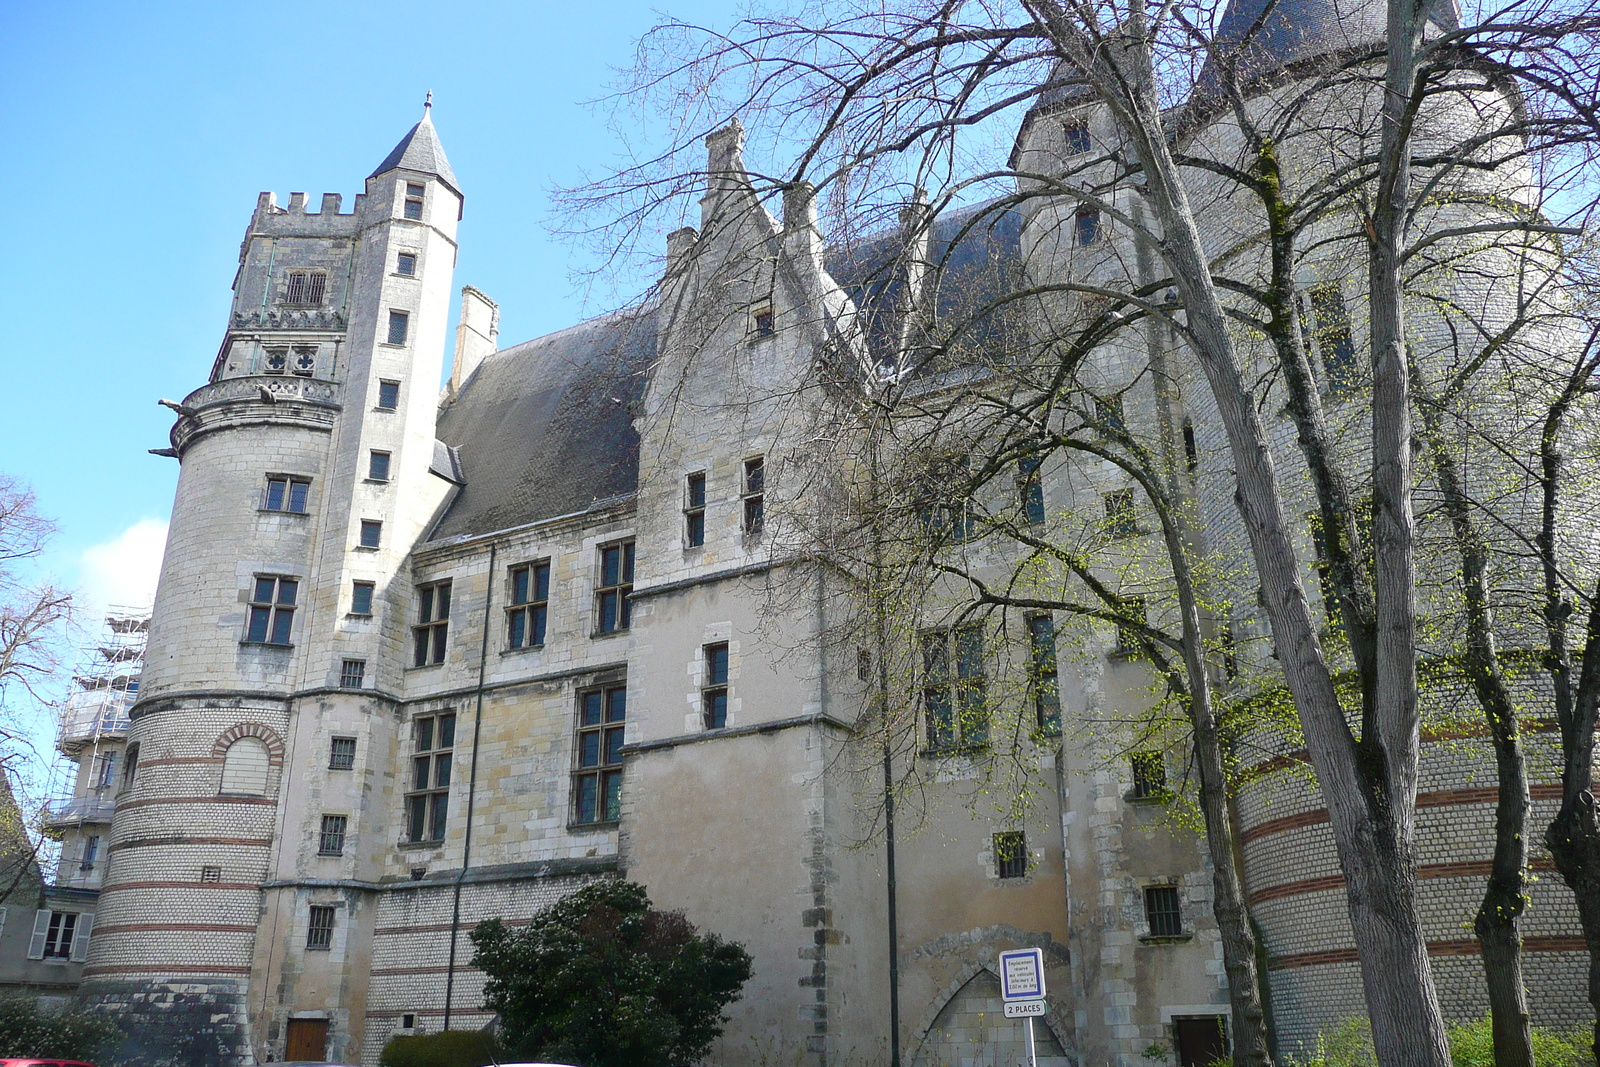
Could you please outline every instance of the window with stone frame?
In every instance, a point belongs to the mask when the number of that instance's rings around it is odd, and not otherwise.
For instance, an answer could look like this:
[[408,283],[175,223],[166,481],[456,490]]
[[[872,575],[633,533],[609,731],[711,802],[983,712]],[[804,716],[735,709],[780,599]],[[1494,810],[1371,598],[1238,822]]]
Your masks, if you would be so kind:
[[633,584],[635,556],[635,542],[630,540],[599,547],[599,580],[595,590],[596,606],[596,631],[602,635],[627,630],[631,624],[631,596]]
[[256,575],[252,580],[247,626],[244,643],[282,646],[289,647],[297,601],[299,581],[296,577],[277,575]]
[[317,855],[322,856],[342,856],[344,847],[348,817],[343,815],[324,814],[321,818]]
[[617,822],[621,814],[622,752],[626,719],[626,688],[623,683],[586,690],[578,695],[578,703],[573,780],[573,823],[578,824]]
[[1350,317],[1338,282],[1311,287],[1308,293],[1314,327],[1312,335],[1323,370],[1326,389],[1332,396],[1340,396],[1358,387],[1360,370]]
[[423,213],[426,190],[425,184],[407,182],[405,188],[405,197],[403,209],[403,217],[409,220],[418,221],[423,220]]
[[405,799],[407,840],[411,842],[442,841],[446,835],[456,724],[456,715],[451,711],[415,717],[413,721],[413,751]]
[[729,693],[729,642],[716,642],[703,646],[702,653],[703,664],[701,701],[703,726],[707,729],[721,729],[727,725]]
[[292,270],[286,273],[283,304],[295,306],[319,306],[323,304],[326,284],[326,274],[320,271]]
[[1100,211],[1089,208],[1077,210],[1074,217],[1074,242],[1080,246],[1089,246],[1097,243],[1103,238]]
[[453,581],[446,579],[419,586],[417,597],[417,618],[412,628],[413,644],[413,666],[420,667],[438,664],[444,661],[447,643]]
[[352,582],[350,614],[361,616],[370,616],[373,612],[373,603],[375,591],[375,582],[358,580]]
[[409,315],[406,311],[394,310],[389,310],[386,338],[386,343],[392,345],[404,345],[407,340],[409,328]]
[[352,770],[354,766],[357,744],[357,738],[337,736],[330,738],[329,770]]
[[311,482],[310,478],[281,474],[268,474],[263,500],[262,510],[295,514],[306,514],[308,510],[309,493]]
[[764,528],[764,457],[759,456],[746,459],[743,465],[742,499],[743,503],[743,532],[748,537],[755,537],[761,534]]
[[1028,858],[1025,833],[1021,831],[1009,831],[993,834],[993,842],[996,876],[1001,879],[1015,879],[1025,877],[1027,870]]
[[1122,395],[1094,398],[1095,418],[1097,424],[1107,435],[1123,435],[1127,432]]
[[381,379],[378,384],[378,397],[376,405],[377,410],[384,411],[394,411],[398,407],[400,391],[400,382],[396,380],[385,380]]
[[98,753],[94,758],[92,777],[92,787],[97,790],[101,790],[112,787],[116,781],[116,773],[118,761],[118,754],[115,750]]
[[263,356],[262,369],[264,373],[272,375],[282,375],[288,370],[289,351],[288,347],[269,347],[264,350]]
[[686,477],[684,510],[685,522],[685,547],[693,548],[702,546],[705,541],[706,487],[706,473],[702,471],[688,473]]
[[1148,622],[1146,599],[1142,596],[1126,596],[1120,598],[1116,611],[1126,621],[1117,623],[1117,640],[1114,652],[1119,655],[1132,656],[1142,652],[1144,635],[1141,626]]
[[79,870],[83,872],[92,872],[96,867],[101,839],[99,835],[90,835],[85,838],[80,855]]
[[1130,799],[1163,799],[1169,795],[1164,754],[1158,750],[1132,752],[1130,759],[1132,783],[1129,795]]
[[1043,733],[1054,735],[1061,732],[1061,702],[1059,684],[1055,626],[1050,615],[1034,615],[1027,618],[1030,644],[1030,685],[1035,707],[1037,725]]
[[924,632],[920,638],[922,666],[922,694],[929,749],[935,751],[960,750],[984,746],[988,741],[989,715],[986,703],[986,671],[982,627],[977,623],[951,629]]
[[364,659],[347,658],[342,660],[341,665],[339,684],[341,688],[350,689],[361,689],[365,687],[365,677],[366,663]]
[[388,451],[382,450],[370,450],[369,455],[369,464],[367,478],[372,481],[385,482],[390,481],[390,474],[392,454]]
[[509,605],[507,609],[507,645],[512,649],[541,647],[545,643],[547,623],[551,564],[547,560],[513,566],[509,572]]
[[1178,937],[1184,934],[1181,906],[1178,886],[1169,884],[1146,886],[1143,892],[1149,937]]
[[775,331],[775,324],[773,308],[769,302],[753,308],[751,314],[751,333],[758,338],[771,337]]
[[1109,492],[1103,495],[1103,502],[1106,518],[1106,531],[1113,537],[1124,537],[1139,534],[1135,498],[1133,489],[1122,489]]
[[1064,154],[1069,157],[1083,154],[1089,152],[1092,146],[1092,141],[1089,127],[1087,121],[1081,118],[1068,118],[1064,124],[1065,143]]
[[1042,458],[1038,456],[1025,456],[1018,461],[1017,484],[1020,504],[1023,520],[1029,524],[1042,524],[1046,517],[1043,485],[1041,473]]
[[336,920],[336,907],[329,905],[310,905],[306,949],[316,951],[327,951],[331,950]]
[[293,372],[296,376],[309,377],[314,376],[316,368],[317,346],[295,346]]
[[405,276],[415,276],[417,272],[417,254],[412,252],[398,252],[396,263],[396,273]]

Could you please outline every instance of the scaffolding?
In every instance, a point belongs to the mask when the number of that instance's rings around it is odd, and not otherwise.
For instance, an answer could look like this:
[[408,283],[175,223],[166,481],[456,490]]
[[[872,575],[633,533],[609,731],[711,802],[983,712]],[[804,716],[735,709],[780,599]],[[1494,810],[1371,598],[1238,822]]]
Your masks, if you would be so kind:
[[149,609],[115,606],[107,609],[104,633],[96,644],[85,650],[84,660],[74,675],[75,689],[63,705],[59,720],[56,747],[65,757],[78,758],[85,746],[108,739],[125,737],[129,724],[128,713],[137,697],[150,616]]

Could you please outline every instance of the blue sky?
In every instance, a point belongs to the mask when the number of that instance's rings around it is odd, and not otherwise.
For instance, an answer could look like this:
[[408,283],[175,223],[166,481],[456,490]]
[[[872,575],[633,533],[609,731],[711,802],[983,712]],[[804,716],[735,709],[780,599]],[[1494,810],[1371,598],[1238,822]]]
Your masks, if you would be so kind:
[[456,285],[473,284],[501,302],[504,343],[535,337],[592,313],[570,278],[578,253],[547,233],[551,188],[574,184],[616,162],[621,145],[592,106],[632,60],[634,42],[666,13],[724,28],[737,16],[738,0],[455,3],[441,7],[389,4],[26,3],[0,0],[0,168],[5,254],[0,256],[0,360],[8,390],[0,431],[0,470],[26,479],[61,529],[47,566],[63,580],[84,584],[90,604],[148,596],[178,466],[145,450],[165,445],[172,417],[155,400],[181,397],[204,382],[221,338],[240,241],[258,192],[343,192],[348,206],[364,178],[418,118],[425,90],[435,92],[434,120],[467,199]]

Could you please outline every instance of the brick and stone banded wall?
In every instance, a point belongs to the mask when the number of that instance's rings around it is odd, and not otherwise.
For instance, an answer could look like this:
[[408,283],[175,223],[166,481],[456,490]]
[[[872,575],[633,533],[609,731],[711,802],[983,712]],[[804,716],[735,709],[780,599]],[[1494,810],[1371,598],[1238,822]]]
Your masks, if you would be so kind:
[[[366,1039],[360,1056],[363,1065],[376,1065],[383,1047],[400,1030],[404,1014],[414,1014],[417,1033],[442,1030],[448,976],[455,873],[449,871],[414,884],[389,887],[380,897],[373,944],[373,965],[367,1009]],[[456,960],[451,1015],[451,1029],[478,1029],[488,1024],[493,1016],[482,1009],[483,974],[470,966],[473,950],[469,934],[478,921],[499,917],[511,926],[526,926],[535,913],[598,877],[609,877],[616,867],[614,858],[602,857],[586,861],[555,861],[470,871],[461,888],[461,910],[456,939]]]
[[[1265,772],[1240,791],[1239,807],[1247,889],[1253,916],[1264,932],[1274,1021],[1283,1055],[1309,1054],[1318,1034],[1365,1012],[1344,887],[1328,817],[1303,752],[1285,751],[1262,767]],[[1495,770],[1486,740],[1460,731],[1434,731],[1424,745],[1416,818],[1420,909],[1441,1005],[1450,1020],[1477,1018],[1487,1012],[1482,963],[1471,926],[1483,894],[1493,848]],[[1582,1024],[1589,1015],[1584,994],[1585,956],[1572,897],[1539,842],[1559,802],[1559,786],[1554,783],[1554,734],[1536,729],[1525,735],[1533,801],[1528,821],[1533,881],[1523,922],[1525,977],[1535,1025],[1566,1029]]]
[[246,1012],[247,988],[243,979],[172,979],[126,980],[101,980],[86,986],[82,996],[84,1006],[113,1015],[124,1028],[125,1037],[108,1059],[121,1067],[233,1067],[250,1061],[251,1050]]

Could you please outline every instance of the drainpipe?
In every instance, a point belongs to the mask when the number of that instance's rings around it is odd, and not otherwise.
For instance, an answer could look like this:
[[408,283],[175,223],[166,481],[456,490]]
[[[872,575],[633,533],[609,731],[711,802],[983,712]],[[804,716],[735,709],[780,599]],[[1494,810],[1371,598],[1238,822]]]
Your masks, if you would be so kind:
[[487,656],[491,619],[493,585],[495,581],[497,546],[492,544],[490,548],[474,719],[462,864],[455,881],[453,907],[450,934],[443,1025],[444,1030],[450,1030],[461,906],[462,884],[470,863],[473,822]]
[[[894,790],[891,746],[889,732],[889,708],[890,690],[887,661],[887,620],[880,595],[883,558],[881,530],[875,529],[873,581],[872,591],[877,665],[877,698],[883,729],[882,749],[886,851],[887,932],[889,945],[888,962],[891,1054],[890,1067],[901,1067],[900,1030],[896,859]],[[871,468],[875,500],[879,481],[879,443],[875,426],[870,430]]]

